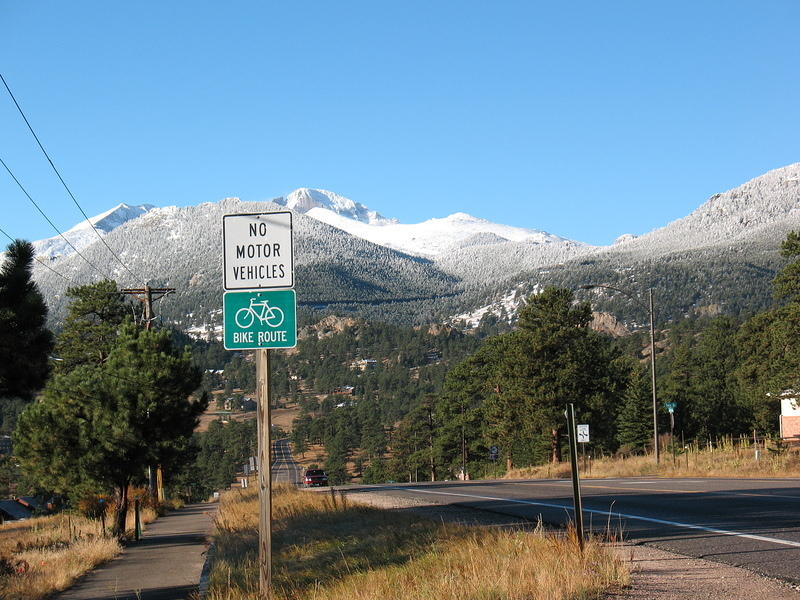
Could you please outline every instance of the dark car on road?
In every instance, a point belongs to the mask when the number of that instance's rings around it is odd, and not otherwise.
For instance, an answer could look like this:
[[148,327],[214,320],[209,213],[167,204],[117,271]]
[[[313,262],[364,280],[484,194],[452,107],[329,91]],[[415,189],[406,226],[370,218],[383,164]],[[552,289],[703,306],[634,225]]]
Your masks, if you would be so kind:
[[308,487],[317,486],[328,486],[328,479],[324,470],[318,469],[309,469],[304,472],[303,484]]

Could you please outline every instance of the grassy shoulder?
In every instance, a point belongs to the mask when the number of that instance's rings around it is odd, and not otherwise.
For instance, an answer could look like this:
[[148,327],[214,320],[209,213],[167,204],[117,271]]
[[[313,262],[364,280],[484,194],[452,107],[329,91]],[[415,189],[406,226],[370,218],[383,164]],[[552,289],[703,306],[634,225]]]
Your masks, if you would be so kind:
[[[759,448],[757,456],[755,447],[735,445],[731,442],[723,442],[713,449],[692,446],[681,450],[680,454],[673,454],[668,450],[662,453],[660,463],[656,464],[653,455],[625,457],[610,457],[581,461],[579,466],[582,476],[595,478],[650,476],[675,477],[767,478],[783,477],[792,478],[800,477],[800,452],[775,445]],[[569,462],[557,464],[547,464],[510,470],[504,477],[513,479],[532,478],[569,478],[571,473]]]
[[[326,493],[306,493],[288,486],[275,490],[273,508],[274,528],[273,537],[275,598],[288,600],[417,599],[461,600],[478,599],[558,600],[599,598],[609,590],[628,585],[629,575],[626,565],[601,544],[591,540],[582,556],[572,538],[540,532],[517,531],[459,526],[422,519],[410,512],[388,511],[348,503],[345,499]],[[216,556],[210,579],[209,600],[245,600],[258,598],[258,498],[256,490],[234,490],[222,496],[215,533]]]
[[[121,552],[122,547],[116,538],[104,534],[99,521],[72,514],[58,514],[9,523],[0,526],[0,598],[12,598],[16,600],[41,600],[68,588],[80,577],[99,565],[112,559]],[[153,508],[143,508],[141,514],[144,524],[154,521],[158,516]],[[132,538],[134,521],[132,511],[128,516],[127,524]]]

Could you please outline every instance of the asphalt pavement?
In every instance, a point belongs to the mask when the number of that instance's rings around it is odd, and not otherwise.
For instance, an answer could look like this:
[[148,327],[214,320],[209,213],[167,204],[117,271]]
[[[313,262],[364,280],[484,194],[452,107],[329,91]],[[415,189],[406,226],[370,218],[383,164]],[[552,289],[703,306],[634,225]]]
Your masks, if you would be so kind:
[[[646,544],[683,555],[744,567],[758,573],[796,584],[800,583],[800,482],[796,479],[699,479],[623,478],[582,480],[584,522],[593,532],[622,534],[628,541]],[[363,490],[415,499],[436,504],[457,504],[508,515],[562,525],[573,518],[571,480],[536,480],[514,481],[496,481],[415,483],[386,486],[363,486]],[[348,493],[358,493],[358,489],[348,489]]]
[[139,542],[129,544],[118,557],[88,574],[70,589],[55,597],[55,600],[184,600],[197,590],[205,559],[212,522],[217,505],[204,503],[187,506],[162,517],[150,524]]
[[275,483],[289,483],[299,485],[302,480],[302,468],[298,463],[294,461],[288,439],[278,439],[273,444],[274,461],[272,467],[272,478]]

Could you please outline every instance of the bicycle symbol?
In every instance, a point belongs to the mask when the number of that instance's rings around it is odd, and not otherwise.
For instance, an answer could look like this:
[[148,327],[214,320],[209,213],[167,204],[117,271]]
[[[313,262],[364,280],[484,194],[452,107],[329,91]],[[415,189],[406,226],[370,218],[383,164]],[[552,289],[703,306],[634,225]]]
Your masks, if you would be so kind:
[[235,313],[234,321],[241,329],[247,329],[252,326],[257,318],[260,323],[272,328],[278,328],[284,321],[284,313],[279,307],[270,307],[267,301],[258,301],[254,298],[250,298],[250,306],[241,308]]

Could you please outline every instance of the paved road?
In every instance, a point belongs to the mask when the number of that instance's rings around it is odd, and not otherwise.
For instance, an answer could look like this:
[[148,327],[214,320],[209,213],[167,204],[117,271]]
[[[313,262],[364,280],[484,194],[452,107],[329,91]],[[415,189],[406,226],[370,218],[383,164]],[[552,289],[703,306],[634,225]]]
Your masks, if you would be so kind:
[[195,504],[173,512],[151,523],[140,542],[129,545],[116,559],[90,573],[75,586],[54,598],[57,600],[184,600],[197,590],[207,548],[206,535],[210,532],[212,516],[216,509],[217,504]]
[[289,444],[288,439],[279,439],[274,442],[273,447],[273,451],[275,460],[272,466],[272,478],[275,483],[287,482],[297,485],[301,484],[302,474],[302,467],[294,461]]
[[[756,572],[800,584],[800,481],[796,479],[683,479],[627,478],[581,481],[584,500],[584,520],[595,532],[622,531],[626,538],[677,553],[745,567]],[[386,486],[363,486],[364,490],[421,499],[440,504],[456,503],[494,512],[563,524],[572,517],[572,493],[570,480],[531,480],[524,481],[437,482]]]

